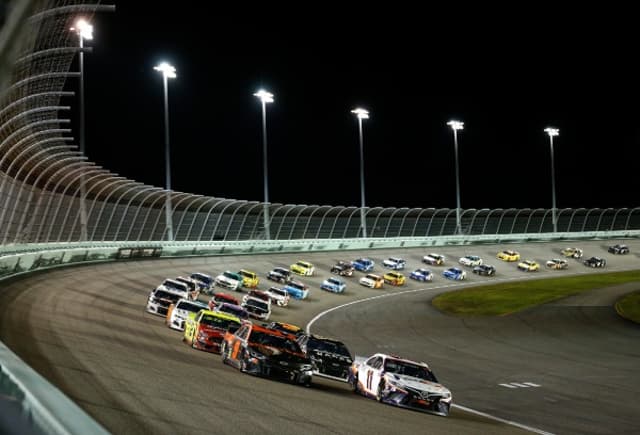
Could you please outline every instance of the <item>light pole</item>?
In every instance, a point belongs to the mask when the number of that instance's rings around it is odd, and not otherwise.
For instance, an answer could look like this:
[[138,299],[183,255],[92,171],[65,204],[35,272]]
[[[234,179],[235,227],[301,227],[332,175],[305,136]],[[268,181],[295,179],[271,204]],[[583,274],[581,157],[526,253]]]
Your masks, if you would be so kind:
[[[79,65],[80,79],[79,94],[80,98],[79,131],[79,149],[82,154],[86,155],[85,148],[85,121],[84,98],[84,40],[93,40],[93,26],[83,19],[79,19],[74,27],[69,28],[78,35],[79,43]],[[81,241],[87,241],[87,218],[85,202],[85,192],[84,177],[80,178],[80,221],[81,233],[80,237]]]
[[265,240],[270,240],[269,206],[268,187],[268,175],[267,152],[267,140],[266,117],[266,103],[274,103],[274,95],[262,89],[252,95],[254,95],[260,99],[262,107],[262,127],[263,149],[263,181],[264,195],[263,214],[264,222]]
[[548,134],[550,142],[551,160],[551,173],[552,195],[552,213],[553,233],[557,232],[556,206],[555,181],[554,158],[553,137],[559,135],[559,129],[550,127],[548,127],[543,130]]
[[456,188],[456,234],[462,234],[460,214],[460,192],[459,173],[458,152],[457,131],[464,129],[464,123],[456,120],[452,120],[446,123],[453,129],[454,139],[455,161]]
[[165,62],[163,62],[153,68],[154,70],[162,72],[163,78],[164,95],[165,141],[165,164],[166,186],[166,194],[165,209],[166,219],[167,237],[168,241],[173,241],[173,234],[171,196],[171,183],[170,160],[169,122],[168,97],[168,78],[177,78],[175,67]]
[[363,132],[362,119],[369,119],[369,112],[366,110],[361,108],[357,108],[351,111],[351,113],[355,114],[358,120],[359,132],[360,158],[360,174],[361,196],[361,210],[360,208],[361,219],[362,237],[367,238],[365,212],[365,182],[364,173],[363,140]]

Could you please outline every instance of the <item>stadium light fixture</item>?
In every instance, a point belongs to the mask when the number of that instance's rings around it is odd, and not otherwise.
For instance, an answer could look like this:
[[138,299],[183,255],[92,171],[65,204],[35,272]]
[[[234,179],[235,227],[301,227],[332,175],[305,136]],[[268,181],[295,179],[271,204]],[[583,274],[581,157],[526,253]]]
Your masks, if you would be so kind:
[[267,150],[267,138],[266,115],[266,103],[274,103],[274,95],[266,90],[262,89],[253,94],[253,95],[260,99],[262,108],[262,128],[263,150],[263,186],[264,192],[263,215],[264,237],[267,241],[271,239],[270,231],[269,202],[268,175]]
[[356,108],[350,111],[355,114],[358,120],[360,153],[360,176],[361,198],[361,209],[360,207],[361,220],[362,238],[367,238],[365,210],[365,189],[364,166],[363,136],[362,119],[369,119],[369,111],[362,108]]
[[173,241],[172,209],[171,200],[171,181],[170,158],[169,122],[168,93],[168,78],[177,78],[175,67],[166,62],[163,62],[154,67],[154,70],[161,72],[163,77],[164,103],[165,144],[165,167],[166,187],[165,214],[165,218],[167,233],[167,241]]
[[551,164],[551,173],[552,195],[552,215],[553,233],[557,232],[557,224],[556,207],[555,178],[554,159],[554,155],[553,138],[559,135],[559,129],[550,127],[544,128],[544,132],[548,134],[550,142]]
[[458,154],[458,150],[457,131],[464,129],[464,123],[456,120],[451,120],[446,124],[452,128],[454,139],[455,163],[456,187],[456,234],[462,234],[460,211],[461,210],[460,201],[460,190],[459,171]]

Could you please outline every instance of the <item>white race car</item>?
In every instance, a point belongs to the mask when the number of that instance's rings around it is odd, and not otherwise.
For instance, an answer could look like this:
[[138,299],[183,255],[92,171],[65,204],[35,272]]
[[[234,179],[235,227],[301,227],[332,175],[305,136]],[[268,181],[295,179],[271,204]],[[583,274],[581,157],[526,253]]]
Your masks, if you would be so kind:
[[439,383],[427,364],[422,362],[416,362],[393,355],[379,353],[367,358],[356,356],[355,360],[351,367],[349,381],[354,391],[387,404],[433,413],[444,416],[448,416],[452,398],[451,392]]
[[265,290],[265,293],[270,297],[271,301],[281,307],[287,307],[289,302],[290,297],[287,290],[275,286],[271,286],[268,290]]
[[446,257],[443,255],[438,254],[434,253],[430,253],[430,254],[424,256],[422,262],[431,265],[442,265],[446,261]]
[[474,255],[467,255],[459,259],[459,263],[464,266],[471,267],[479,266],[479,265],[483,264],[483,261],[481,257]]
[[179,301],[170,307],[167,316],[166,322],[169,327],[180,331],[184,331],[185,323],[189,317],[194,318],[197,313],[201,310],[207,310],[208,308],[207,303],[200,301],[193,301],[186,299],[180,299]]
[[404,259],[396,257],[388,257],[390,258],[384,260],[383,262],[383,266],[389,268],[393,270],[400,270],[404,269],[406,262]]

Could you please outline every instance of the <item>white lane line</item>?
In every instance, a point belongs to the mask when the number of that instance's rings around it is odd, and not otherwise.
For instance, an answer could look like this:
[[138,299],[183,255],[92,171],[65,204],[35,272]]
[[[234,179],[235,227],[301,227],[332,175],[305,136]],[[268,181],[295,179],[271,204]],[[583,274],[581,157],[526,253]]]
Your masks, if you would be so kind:
[[551,432],[549,432],[529,426],[525,425],[509,420],[504,419],[479,411],[456,404],[452,404],[452,407],[477,415],[500,422],[529,431],[535,433],[542,435],[555,435]]
[[510,384],[516,387],[525,388],[529,388],[530,386],[525,384],[513,382]]
[[502,383],[501,384],[497,384],[504,387],[513,389],[517,388],[517,387],[510,384]]
[[530,382],[525,382],[522,384],[528,385],[532,387],[540,387],[540,385]]

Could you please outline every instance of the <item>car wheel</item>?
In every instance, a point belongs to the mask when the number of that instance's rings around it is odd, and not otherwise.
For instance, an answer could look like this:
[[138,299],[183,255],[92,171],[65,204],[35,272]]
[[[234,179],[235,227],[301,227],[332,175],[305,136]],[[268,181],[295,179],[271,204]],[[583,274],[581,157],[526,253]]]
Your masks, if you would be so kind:
[[357,394],[360,394],[360,390],[358,384],[358,376],[357,372],[352,374],[349,378],[349,384],[351,388],[352,391]]
[[378,385],[376,396],[376,400],[380,402],[383,400],[384,388],[384,381],[380,381],[380,382]]
[[220,352],[221,353],[222,361],[224,364],[228,364],[228,352],[227,348],[226,341],[223,341],[221,345]]

